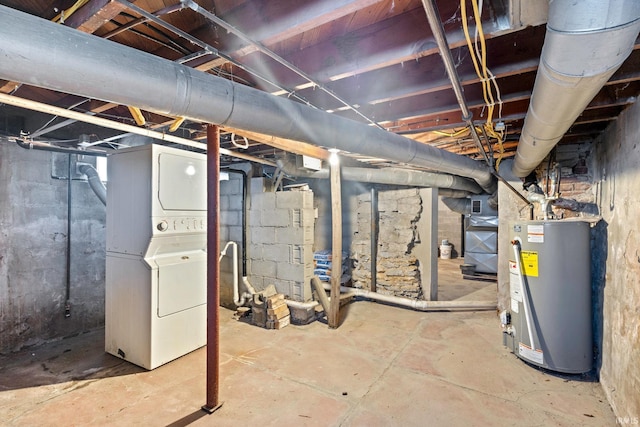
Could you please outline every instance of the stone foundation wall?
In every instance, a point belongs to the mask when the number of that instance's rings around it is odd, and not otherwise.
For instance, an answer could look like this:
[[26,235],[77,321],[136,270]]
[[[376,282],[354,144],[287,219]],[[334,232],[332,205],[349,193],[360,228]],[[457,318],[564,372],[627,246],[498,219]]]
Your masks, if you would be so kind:
[[[422,299],[421,279],[418,260],[413,250],[419,239],[416,227],[422,211],[422,200],[417,189],[404,189],[400,190],[387,190],[378,192],[379,224],[377,268],[377,293]],[[354,287],[370,289],[371,279],[371,248],[370,244],[371,222],[371,193],[363,193],[357,197],[357,222],[354,232],[351,249],[355,264],[352,276]]]

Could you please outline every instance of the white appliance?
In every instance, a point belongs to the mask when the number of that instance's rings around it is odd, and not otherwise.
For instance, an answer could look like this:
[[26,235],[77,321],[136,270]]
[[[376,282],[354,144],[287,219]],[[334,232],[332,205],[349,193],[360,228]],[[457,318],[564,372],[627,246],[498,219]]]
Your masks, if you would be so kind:
[[146,145],[122,150],[108,157],[107,245],[106,276],[105,350],[109,353],[147,369],[153,369],[196,349],[206,344],[206,224],[207,204],[206,155],[155,145]]

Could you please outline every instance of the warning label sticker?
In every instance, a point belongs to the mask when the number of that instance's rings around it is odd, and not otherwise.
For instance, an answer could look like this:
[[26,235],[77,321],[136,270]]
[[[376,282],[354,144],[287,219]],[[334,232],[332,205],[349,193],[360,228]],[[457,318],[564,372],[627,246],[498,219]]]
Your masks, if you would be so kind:
[[544,243],[544,225],[527,225],[527,241],[530,243]]
[[[510,289],[510,294],[512,301],[522,302],[522,286],[516,262],[509,259]],[[513,311],[517,311],[517,309]]]
[[521,253],[523,273],[527,276],[534,277],[538,277],[538,252],[534,251],[522,251]]
[[528,346],[520,342],[519,345],[519,355],[526,359],[530,361],[541,365],[544,364],[544,359],[542,350],[535,350]]

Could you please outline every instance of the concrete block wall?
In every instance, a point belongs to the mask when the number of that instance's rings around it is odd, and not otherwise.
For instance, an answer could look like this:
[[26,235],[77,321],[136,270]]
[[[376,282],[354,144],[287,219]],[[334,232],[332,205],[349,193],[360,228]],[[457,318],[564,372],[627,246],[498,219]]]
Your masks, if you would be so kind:
[[93,329],[104,325],[105,237],[106,210],[85,181],[72,181],[71,272],[71,316],[65,318],[66,280],[67,208],[67,180],[51,178],[53,153],[25,150],[10,142],[0,139],[0,353],[10,352],[28,346]]
[[[418,189],[383,190],[378,193],[379,227],[377,267],[377,292],[385,294],[422,299],[421,277],[417,258],[414,248],[419,239],[415,228],[422,211],[422,201]],[[351,252],[356,262],[352,277],[354,286],[369,289],[371,281],[371,257],[370,240],[371,218],[371,193],[364,193],[357,197],[357,213],[358,219],[352,239]]]
[[594,165],[594,191],[602,219],[594,229],[593,250],[593,271],[596,322],[602,325],[596,329],[596,338],[600,345],[601,353],[600,380],[618,420],[631,420],[630,424],[638,424],[640,417],[640,297],[640,149],[640,103],[636,102],[625,110],[609,127],[602,138],[596,142]]
[[[244,289],[242,282],[242,253],[243,231],[242,227],[243,203],[243,177],[240,173],[229,172],[229,180],[220,182],[220,245],[221,251],[229,241],[237,242],[238,248],[238,281],[241,294]],[[230,247],[226,255],[220,262],[220,297],[221,305],[231,309],[235,308],[233,301],[233,268],[232,251]]]
[[250,243],[248,250],[249,261],[249,279],[256,290],[260,290],[271,284],[275,285],[278,291],[297,301],[309,301],[312,297],[310,281],[313,276],[313,250],[315,217],[313,203],[313,191],[280,191],[278,192],[251,192],[249,215]]

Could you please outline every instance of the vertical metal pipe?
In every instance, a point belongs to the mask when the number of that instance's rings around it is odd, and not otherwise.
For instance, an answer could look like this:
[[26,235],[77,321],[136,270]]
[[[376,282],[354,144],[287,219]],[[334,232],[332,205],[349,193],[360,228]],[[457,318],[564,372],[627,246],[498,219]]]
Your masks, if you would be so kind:
[[[430,27],[437,44],[454,92],[462,113],[462,119],[466,122],[469,127],[472,138],[478,149],[487,164],[490,165],[490,161],[473,123],[473,117],[467,105],[464,95],[464,91],[459,77],[456,70],[455,63],[448,44],[443,26],[434,0],[422,0],[423,7],[426,13]],[[466,17],[461,18],[466,20]]]
[[219,401],[219,307],[220,303],[219,290],[220,265],[218,256],[220,252],[219,231],[219,177],[220,173],[219,140],[220,135],[219,128],[213,125],[207,125],[207,205],[208,209],[207,222],[207,343],[206,370],[206,404],[201,408],[211,414],[223,405]]
[[378,235],[378,195],[376,189],[372,187],[371,192],[371,237],[370,235],[371,243],[371,283],[370,287],[372,292],[376,292],[377,284],[377,257]]
[[71,316],[70,309],[70,298],[71,276],[71,215],[72,211],[71,207],[72,203],[72,155],[68,154],[68,169],[67,192],[67,227],[66,262],[66,288],[65,309],[64,314],[66,319]]
[[331,287],[330,312],[328,318],[328,324],[330,328],[334,329],[338,327],[340,322],[340,315],[339,311],[340,305],[340,288],[342,272],[342,214],[341,193],[340,166],[338,161],[331,161],[330,173],[331,197],[332,233]]

